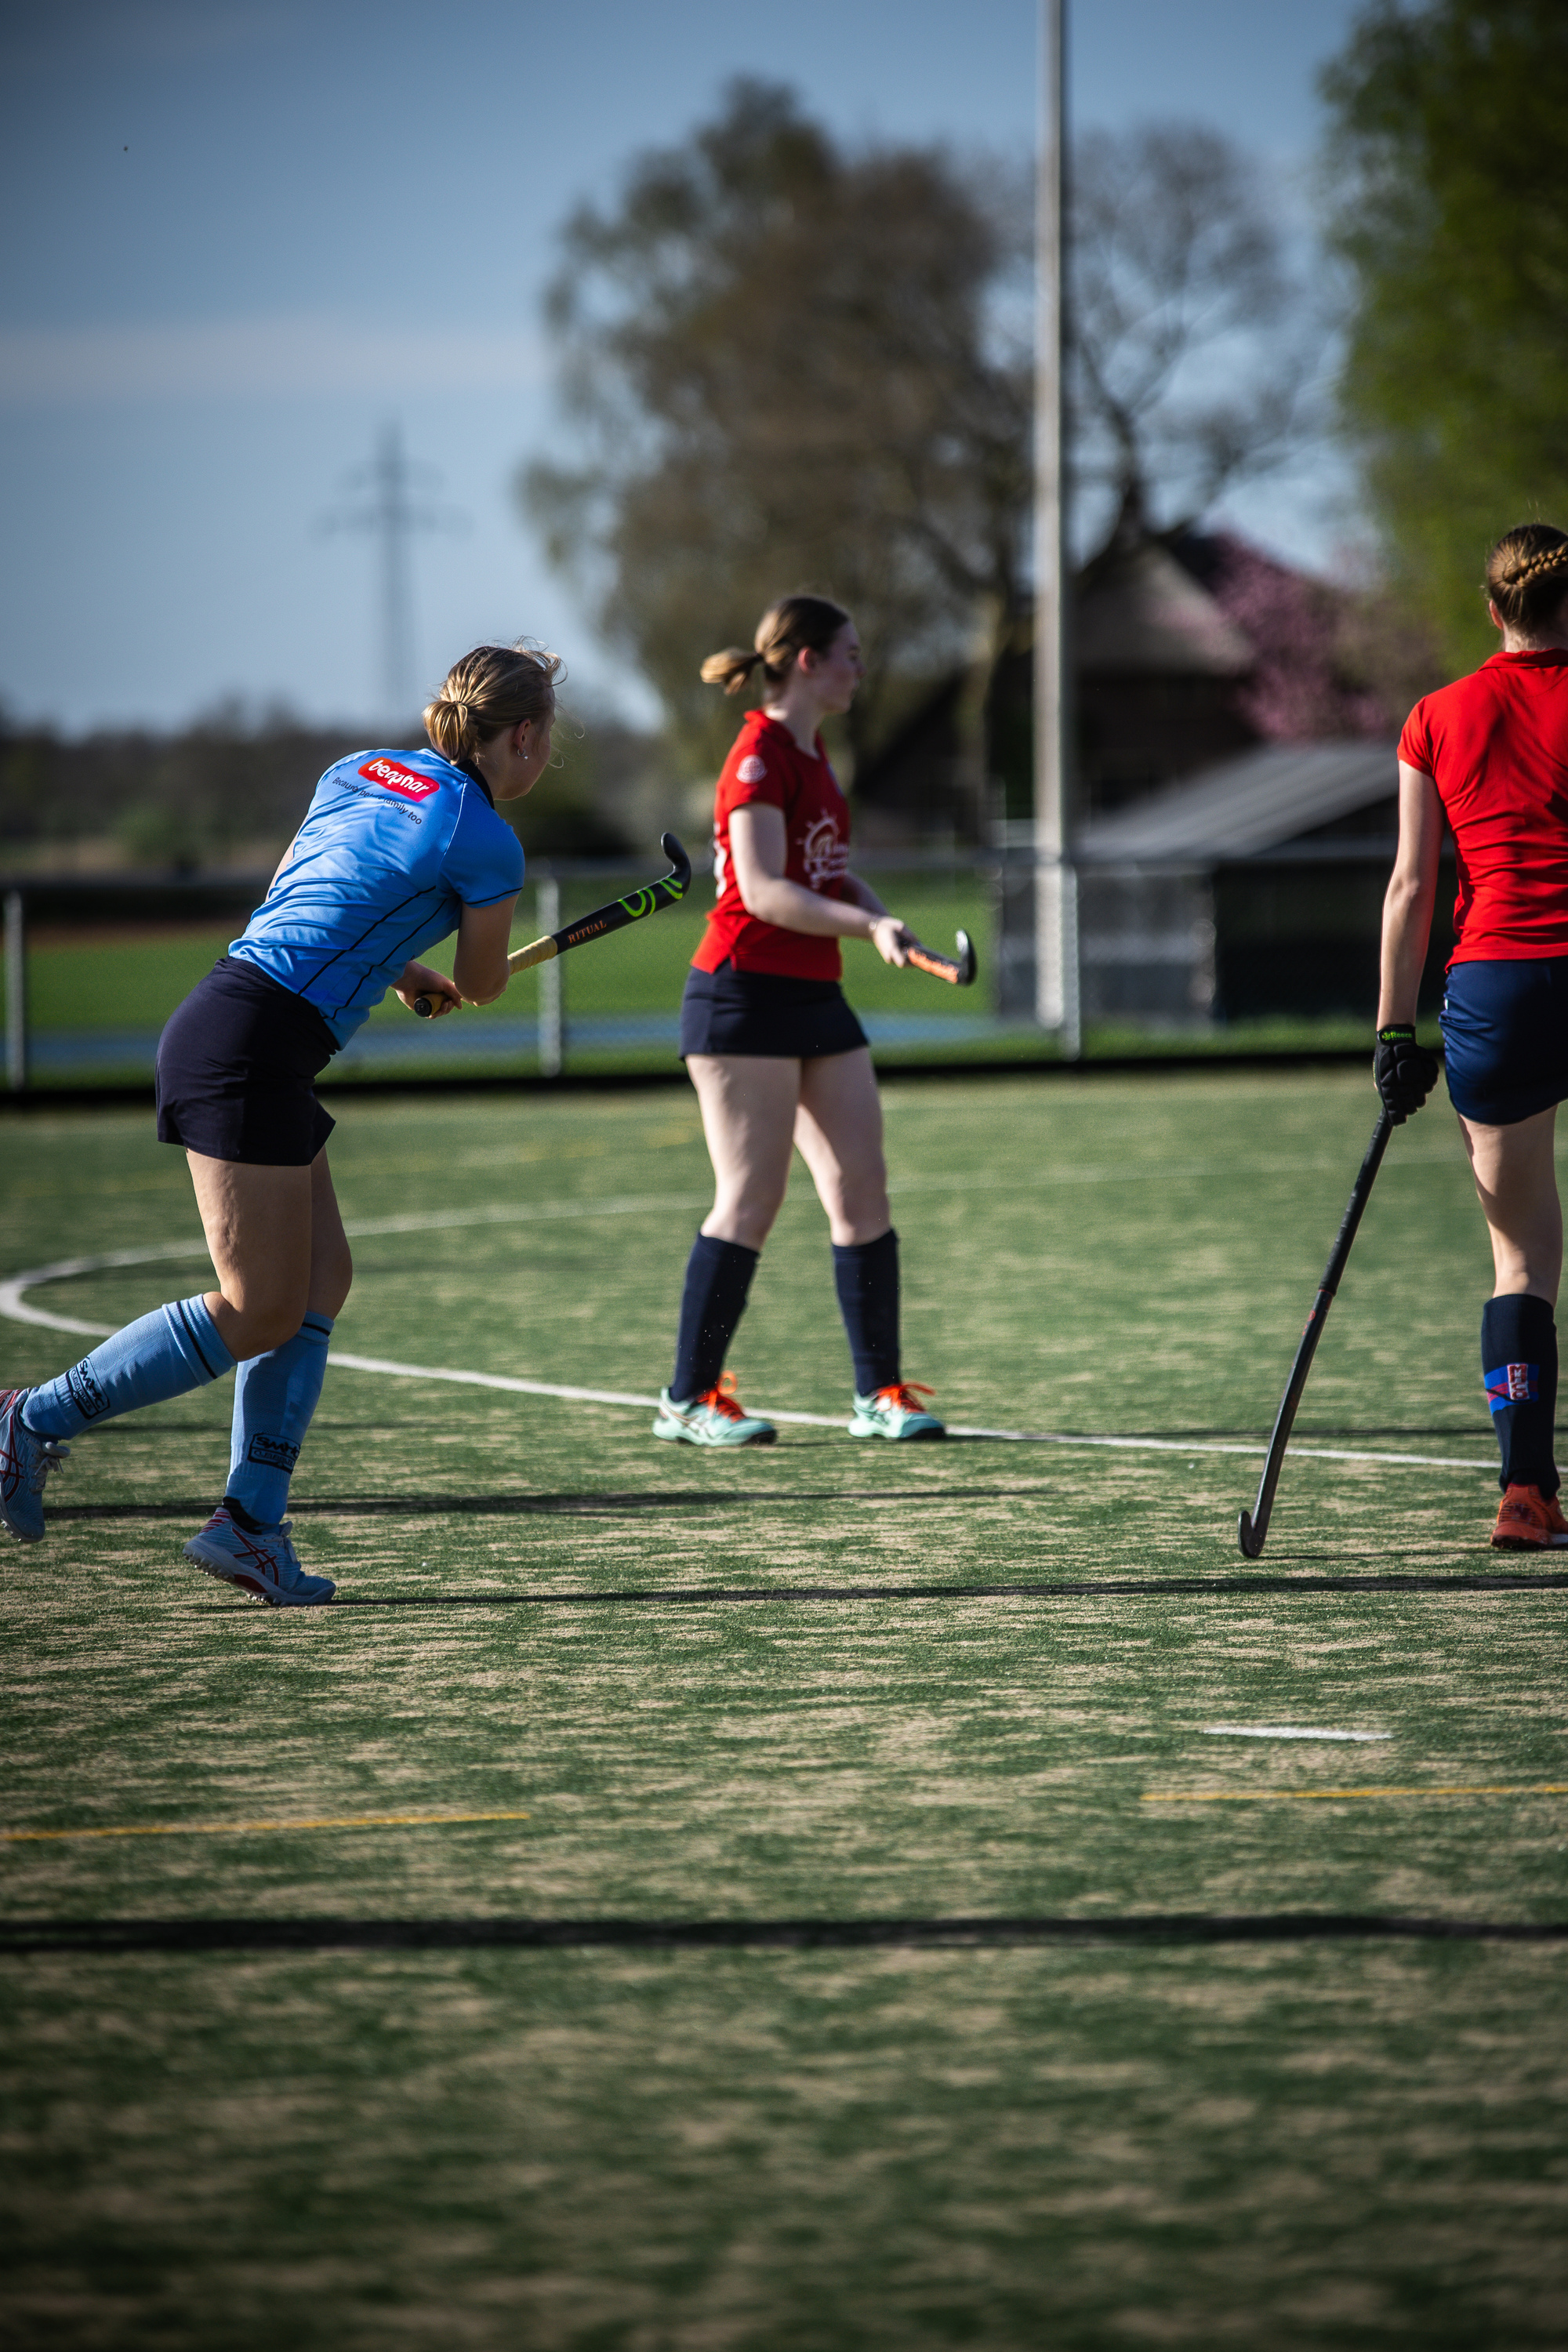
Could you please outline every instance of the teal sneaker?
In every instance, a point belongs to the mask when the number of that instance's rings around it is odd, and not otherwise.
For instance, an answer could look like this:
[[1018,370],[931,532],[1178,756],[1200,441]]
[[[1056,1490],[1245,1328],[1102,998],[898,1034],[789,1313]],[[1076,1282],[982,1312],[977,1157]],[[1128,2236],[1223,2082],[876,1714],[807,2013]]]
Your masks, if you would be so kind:
[[869,1396],[855,1395],[855,1413],[848,1425],[848,1433],[858,1437],[879,1436],[894,1441],[930,1440],[945,1438],[945,1423],[921,1405],[916,1399],[934,1395],[934,1391],[917,1383],[898,1382],[888,1384]]
[[714,1388],[689,1401],[676,1402],[666,1389],[660,1391],[659,1414],[652,1428],[655,1437],[700,1445],[723,1447],[773,1444],[777,1434],[773,1423],[745,1413],[734,1395],[734,1375],[727,1371]]

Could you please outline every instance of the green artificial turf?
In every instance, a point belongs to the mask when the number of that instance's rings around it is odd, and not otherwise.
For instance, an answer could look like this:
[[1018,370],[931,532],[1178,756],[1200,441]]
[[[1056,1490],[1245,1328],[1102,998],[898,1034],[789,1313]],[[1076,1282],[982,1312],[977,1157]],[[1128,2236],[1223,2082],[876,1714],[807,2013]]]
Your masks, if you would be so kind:
[[[1214,1076],[888,1086],[909,1370],[959,1424],[1173,1441],[1163,1453],[972,1440],[902,1449],[785,1424],[776,1448],[721,1456],[653,1444],[641,1410],[334,1369],[295,1483],[298,1539],[352,1608],[265,1612],[184,1566],[177,1547],[223,1488],[227,1386],[117,1423],[78,1444],[45,1545],[6,1551],[5,1825],[180,1832],[0,1844],[3,1919],[536,1918],[640,1922],[1320,1913],[1507,1923],[1568,1921],[1562,1591],[1485,1546],[1496,1491],[1475,1344],[1489,1256],[1449,1112],[1436,1106],[1395,1137],[1315,1368],[1265,1559],[1248,1569],[1233,1529],[1257,1480],[1260,1446],[1376,1108],[1365,1077]],[[1568,2334],[1561,1946],[1400,1944],[1373,1939],[959,1950],[1,1955],[8,2225],[0,2341],[99,2346],[859,2347],[1559,2345]],[[331,1151],[359,1269],[335,1341],[347,1353],[606,1391],[657,1391],[709,1171],[689,1097],[342,1102]],[[137,1116],[33,1113],[0,1125],[9,1271],[195,1236],[184,1166]],[[747,1404],[837,1414],[848,1388],[821,1213],[799,1172],[731,1356]],[[206,1284],[195,1255],[75,1276],[29,1294],[36,1306],[107,1325]],[[13,1321],[0,1328],[7,1381],[46,1378],[89,1342]],[[1383,1732],[1367,1744],[1214,1738],[1217,1724]],[[347,1816],[486,1813],[525,1819],[289,1829]],[[1455,1459],[1471,1470],[1312,1458],[1313,1447]]]

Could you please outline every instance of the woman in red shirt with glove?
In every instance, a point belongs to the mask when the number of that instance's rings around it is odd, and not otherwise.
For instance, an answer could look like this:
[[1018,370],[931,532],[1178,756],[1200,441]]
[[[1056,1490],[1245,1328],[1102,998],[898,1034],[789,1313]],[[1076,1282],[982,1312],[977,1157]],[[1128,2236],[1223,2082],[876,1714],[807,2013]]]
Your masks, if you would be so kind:
[[1511,530],[1491,550],[1487,567],[1489,613],[1503,646],[1476,672],[1422,699],[1409,717],[1400,742],[1400,843],[1384,909],[1376,1077],[1385,1108],[1399,1120],[1419,1108],[1436,1076],[1436,1061],[1414,1042],[1416,998],[1431,924],[1445,818],[1455,840],[1458,864],[1457,945],[1447,971],[1442,1021],[1447,1076],[1490,1234],[1496,1280],[1480,1325],[1483,1376],[1500,1449],[1503,1497],[1491,1541],[1504,1550],[1568,1546],[1552,1444],[1558,1355],[1553,1310],[1563,1263],[1563,1221],[1552,1156],[1556,1105],[1568,1096],[1568,534],[1541,523]]
[[689,973],[682,1006],[681,1051],[698,1094],[716,1181],[715,1205],[699,1232],[688,1264],[674,1369],[653,1429],[658,1437],[706,1445],[773,1444],[774,1427],[739,1407],[722,1365],[763,1246],[784,1198],[793,1148],[805,1159],[829,1221],[837,1292],[854,1365],[852,1434],[900,1440],[942,1437],[943,1426],[900,1378],[898,1240],[890,1222],[879,1100],[866,1037],[839,985],[842,939],[869,939],[886,961],[900,967],[914,936],[847,867],[849,814],[817,731],[824,718],[847,711],[864,674],[858,635],[849,615],[826,598],[794,594],[770,609],[757,627],[752,652],[731,648],[704,661],[701,677],[735,695],[761,669],[764,701],[748,716],[720,775],[715,811],[716,902]]

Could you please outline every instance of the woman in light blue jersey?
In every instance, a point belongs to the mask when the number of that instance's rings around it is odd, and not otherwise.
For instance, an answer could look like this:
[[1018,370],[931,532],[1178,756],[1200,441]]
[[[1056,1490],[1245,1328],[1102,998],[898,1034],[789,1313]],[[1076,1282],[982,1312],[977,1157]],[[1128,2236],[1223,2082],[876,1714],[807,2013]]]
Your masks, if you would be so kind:
[[[495,807],[529,793],[549,760],[558,658],[528,647],[485,646],[458,663],[424,714],[432,751],[356,752],[328,770],[261,905],[227,953],[172,1016],[160,1043],[157,1073],[158,1136],[185,1148],[218,1287],[164,1306],[115,1334],[59,1379],[30,1391],[0,1391],[0,1522],[21,1541],[43,1537],[43,1483],[78,1433],[121,1412],[198,1388],[237,1367],[230,1470],[225,1498],[184,1552],[194,1564],[278,1606],[330,1601],[334,1584],[301,1570],[284,1516],[289,1478],[321,1389],[331,1328],[350,1288],[353,1268],[323,1147],[334,1123],[315,1097],[313,1079],[391,988],[409,1008],[423,994],[442,1018],[461,1002],[489,1003],[507,986],[510,925],[524,872],[521,845]],[[456,929],[458,941],[450,979],[418,960]]]

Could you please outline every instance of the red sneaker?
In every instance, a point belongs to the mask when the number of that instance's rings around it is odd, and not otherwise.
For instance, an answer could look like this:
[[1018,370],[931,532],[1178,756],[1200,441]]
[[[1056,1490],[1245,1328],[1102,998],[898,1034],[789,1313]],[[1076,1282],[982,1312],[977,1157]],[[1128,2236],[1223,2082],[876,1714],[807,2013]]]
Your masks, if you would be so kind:
[[1546,1498],[1535,1486],[1510,1485],[1504,1494],[1490,1540],[1493,1548],[1508,1550],[1568,1547],[1568,1525],[1554,1496]]

